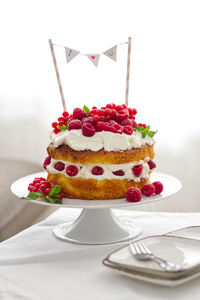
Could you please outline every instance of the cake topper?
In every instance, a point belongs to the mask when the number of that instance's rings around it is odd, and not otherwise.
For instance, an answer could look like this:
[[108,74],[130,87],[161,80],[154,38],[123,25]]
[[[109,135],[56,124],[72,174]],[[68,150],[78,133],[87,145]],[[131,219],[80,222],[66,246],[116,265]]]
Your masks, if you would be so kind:
[[66,104],[65,100],[62,86],[58,68],[55,54],[54,50],[54,46],[56,46],[64,48],[65,50],[66,60],[68,64],[71,60],[72,60],[78,55],[82,55],[88,57],[88,58],[93,64],[93,65],[97,67],[98,65],[101,54],[103,54],[108,57],[114,61],[117,61],[117,47],[124,44],[128,44],[127,64],[126,81],[125,99],[125,103],[128,107],[129,86],[130,68],[131,48],[131,37],[129,37],[127,42],[121,43],[117,45],[116,45],[109,49],[101,53],[95,54],[86,54],[82,53],[78,50],[64,46],[53,43],[51,39],[49,39],[49,42],[53,60],[55,70],[59,88],[60,93],[63,107],[63,110],[66,111]]

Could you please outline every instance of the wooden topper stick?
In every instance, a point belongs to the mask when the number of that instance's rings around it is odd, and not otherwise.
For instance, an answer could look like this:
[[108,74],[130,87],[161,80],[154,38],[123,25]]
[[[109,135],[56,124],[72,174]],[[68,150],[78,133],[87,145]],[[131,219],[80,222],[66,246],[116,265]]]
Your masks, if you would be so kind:
[[63,90],[61,82],[59,73],[58,69],[55,55],[54,50],[53,44],[51,39],[49,39],[49,42],[52,55],[54,65],[57,79],[60,93],[63,107],[63,110],[66,111],[66,106]]
[[127,62],[127,68],[126,83],[125,101],[125,103],[128,107],[128,103],[129,89],[129,85],[130,69],[130,63],[131,47],[131,37],[129,37],[128,40],[128,47]]

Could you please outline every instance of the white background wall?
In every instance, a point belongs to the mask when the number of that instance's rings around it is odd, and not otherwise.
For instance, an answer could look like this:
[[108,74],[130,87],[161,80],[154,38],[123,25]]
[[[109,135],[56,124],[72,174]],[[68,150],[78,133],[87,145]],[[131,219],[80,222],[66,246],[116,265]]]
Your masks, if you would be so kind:
[[[185,1],[171,0],[165,1],[159,0],[143,1],[124,0],[118,1],[88,1],[59,1],[12,1],[8,0],[0,2],[0,139],[1,143],[0,152],[0,157],[9,157],[20,158],[41,163],[46,154],[46,147],[49,141],[49,132],[51,128],[51,122],[56,120],[62,111],[62,107],[51,56],[47,39],[52,38],[55,43],[62,44],[77,49],[84,53],[96,53],[105,51],[114,45],[127,40],[129,35],[133,38],[131,64],[130,89],[130,106],[136,107],[138,111],[137,121],[145,122],[151,125],[153,129],[158,129],[156,140],[157,165],[159,170],[179,177],[182,181],[184,188],[175,196],[162,202],[143,208],[148,210],[200,211],[199,181],[200,125],[199,121],[200,79],[200,2],[191,0]],[[99,66],[97,70],[86,57],[78,56],[68,66],[65,61],[64,51],[61,47],[56,49],[66,99],[69,110],[77,106],[98,104],[103,105],[109,102],[124,103],[126,51],[128,47],[120,45],[117,64],[105,57],[100,58]]]

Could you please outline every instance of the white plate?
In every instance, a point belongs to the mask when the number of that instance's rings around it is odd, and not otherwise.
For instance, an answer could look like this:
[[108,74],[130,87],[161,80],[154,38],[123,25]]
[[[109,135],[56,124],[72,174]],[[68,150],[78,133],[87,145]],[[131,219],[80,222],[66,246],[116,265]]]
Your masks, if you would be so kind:
[[176,236],[183,237],[189,239],[191,239],[200,240],[200,226],[188,226],[190,227],[185,227],[175,231],[170,232],[165,235],[169,236]]
[[[124,206],[131,206],[149,203],[155,201],[161,200],[170,196],[180,190],[182,186],[180,181],[174,177],[163,173],[157,172],[153,172],[151,175],[151,181],[160,181],[164,184],[164,189],[162,193],[158,195],[154,195],[150,197],[143,196],[141,201],[135,203],[131,202],[127,202],[126,199],[120,199],[98,200],[90,200],[63,198],[63,204],[54,204],[42,201],[43,200],[28,200],[32,202],[43,205],[62,207],[86,208],[108,208]],[[27,188],[29,184],[33,181],[35,177],[46,177],[47,176],[46,172],[39,172],[41,173],[36,173],[22,178],[14,182],[11,187],[11,191],[17,196],[21,198],[27,196],[28,193]]]
[[164,279],[157,277],[157,278],[143,274],[139,274],[133,271],[121,268],[119,266],[113,265],[106,259],[103,262],[104,265],[111,268],[116,271],[122,275],[141,281],[158,285],[162,286],[171,287],[175,287],[185,283],[200,276],[200,272],[197,272],[181,278],[170,279],[168,278],[162,278]]
[[124,269],[131,270],[134,272],[138,272],[144,276],[152,275],[163,279],[167,278],[172,279],[184,277],[198,270],[199,272],[200,262],[200,241],[198,240],[187,239],[182,237],[170,236],[162,235],[164,236],[154,236],[142,239],[142,242],[156,255],[160,257],[178,265],[184,270],[178,273],[168,272],[164,272],[159,266],[159,265],[152,261],[141,261],[134,258],[130,253],[128,245],[112,253],[106,258],[108,262],[114,265]]

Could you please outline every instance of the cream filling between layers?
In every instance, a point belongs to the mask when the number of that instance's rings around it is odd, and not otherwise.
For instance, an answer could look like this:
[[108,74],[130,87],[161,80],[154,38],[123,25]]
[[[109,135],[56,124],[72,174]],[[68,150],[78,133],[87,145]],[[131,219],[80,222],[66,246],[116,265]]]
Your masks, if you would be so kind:
[[[118,179],[135,180],[133,181],[138,182],[142,179],[140,178],[148,179],[149,177],[149,167],[148,162],[151,158],[145,158],[144,160],[136,161],[138,162],[133,162],[126,164],[84,164],[84,165],[76,163],[72,163],[67,161],[57,160],[51,159],[51,162],[47,167],[48,172],[52,174],[63,174],[67,177],[72,178],[95,179],[97,180],[112,179]],[[74,165],[78,168],[78,172],[76,176],[71,177],[66,174],[66,167],[70,165]],[[142,163],[143,169],[139,177],[137,177],[133,174],[132,169],[134,166],[138,165]],[[102,175],[93,175],[92,173],[92,169],[96,166],[98,166],[103,168],[104,172]],[[65,168],[63,171],[59,171],[54,168],[54,166],[57,162],[61,162],[65,164]],[[124,175],[122,176],[118,176],[111,173],[119,170],[123,170],[124,171]]]
[[78,151],[90,150],[96,152],[104,148],[105,151],[122,151],[133,148],[139,148],[144,145],[147,144],[151,146],[155,143],[155,140],[148,135],[144,138],[142,138],[142,134],[138,131],[134,131],[131,135],[124,134],[124,133],[120,134],[107,131],[97,132],[91,137],[84,136],[80,128],[79,130],[63,131],[57,134],[51,133],[51,140],[56,148],[61,145],[64,144],[68,145],[71,148]]

